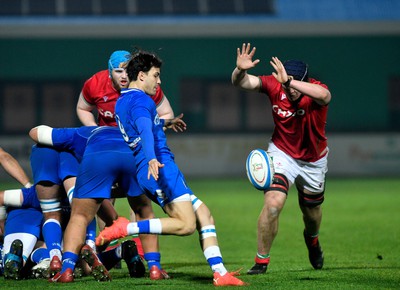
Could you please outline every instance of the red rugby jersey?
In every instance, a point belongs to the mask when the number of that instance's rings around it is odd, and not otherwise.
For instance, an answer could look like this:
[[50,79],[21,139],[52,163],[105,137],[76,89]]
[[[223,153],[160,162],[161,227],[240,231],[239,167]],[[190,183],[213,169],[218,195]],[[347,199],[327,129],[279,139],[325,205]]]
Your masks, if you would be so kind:
[[[109,70],[103,70],[98,72],[85,82],[82,91],[83,95],[85,99],[88,104],[96,106],[98,113],[98,126],[117,126],[115,119],[115,105],[118,98],[120,94],[113,86],[112,81],[109,76]],[[158,87],[155,95],[150,97],[153,99],[157,106],[160,104],[163,98],[164,94],[161,88],[162,87]]]
[[[271,74],[267,76],[260,76],[262,84],[261,91],[267,94],[271,103],[273,118],[275,126],[271,139],[277,147],[293,158],[311,162],[316,161],[327,154],[320,155],[327,148],[327,138],[325,134],[325,128],[327,119],[328,105],[321,106],[308,96],[304,95],[299,102],[294,103],[288,100],[282,86]],[[309,79],[309,83],[317,84],[327,88],[326,85],[314,79]]]

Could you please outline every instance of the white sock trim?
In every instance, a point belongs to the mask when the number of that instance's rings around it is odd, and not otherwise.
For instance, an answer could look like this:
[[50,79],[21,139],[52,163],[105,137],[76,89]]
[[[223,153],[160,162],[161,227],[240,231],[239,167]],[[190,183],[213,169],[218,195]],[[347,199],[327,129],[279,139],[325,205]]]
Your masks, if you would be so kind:
[[216,237],[216,230],[214,225],[209,225],[202,227],[200,230],[200,239],[203,240],[210,237]]
[[211,246],[205,249],[204,251],[204,255],[207,260],[210,258],[217,257],[222,257],[219,246],[214,245],[216,246]]
[[149,229],[150,233],[157,234],[161,234],[162,232],[162,227],[161,220],[159,219],[150,219],[149,222]]

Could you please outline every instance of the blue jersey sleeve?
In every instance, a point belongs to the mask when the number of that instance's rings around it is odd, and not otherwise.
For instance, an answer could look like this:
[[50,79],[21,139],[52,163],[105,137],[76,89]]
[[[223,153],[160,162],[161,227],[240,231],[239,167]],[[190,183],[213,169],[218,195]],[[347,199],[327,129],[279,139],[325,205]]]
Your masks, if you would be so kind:
[[152,123],[151,119],[144,117],[140,117],[136,120],[135,124],[138,130],[139,134],[141,138],[142,146],[144,153],[148,163],[151,160],[156,158],[154,147],[154,138],[152,130]]

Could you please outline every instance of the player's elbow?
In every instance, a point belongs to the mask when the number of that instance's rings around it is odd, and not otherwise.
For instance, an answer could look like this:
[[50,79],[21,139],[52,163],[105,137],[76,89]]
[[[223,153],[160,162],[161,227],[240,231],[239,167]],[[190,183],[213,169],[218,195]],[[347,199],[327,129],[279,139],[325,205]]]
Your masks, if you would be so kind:
[[321,100],[322,104],[326,105],[330,103],[331,99],[331,95],[330,91],[326,90],[326,91],[322,96]]
[[0,164],[2,164],[9,161],[11,159],[11,155],[5,151],[1,148],[0,149]]
[[240,80],[234,75],[232,75],[231,80],[232,85],[234,85],[236,87],[240,86]]

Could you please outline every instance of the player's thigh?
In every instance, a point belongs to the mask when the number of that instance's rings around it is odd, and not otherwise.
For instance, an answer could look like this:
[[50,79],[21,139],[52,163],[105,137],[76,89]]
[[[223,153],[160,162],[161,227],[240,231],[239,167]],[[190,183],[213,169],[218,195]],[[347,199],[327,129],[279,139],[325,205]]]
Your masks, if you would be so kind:
[[192,204],[190,200],[187,201],[171,202],[167,204],[164,206],[164,210],[170,217],[178,219],[188,224],[195,224],[196,220],[196,218],[195,214],[193,210]]

